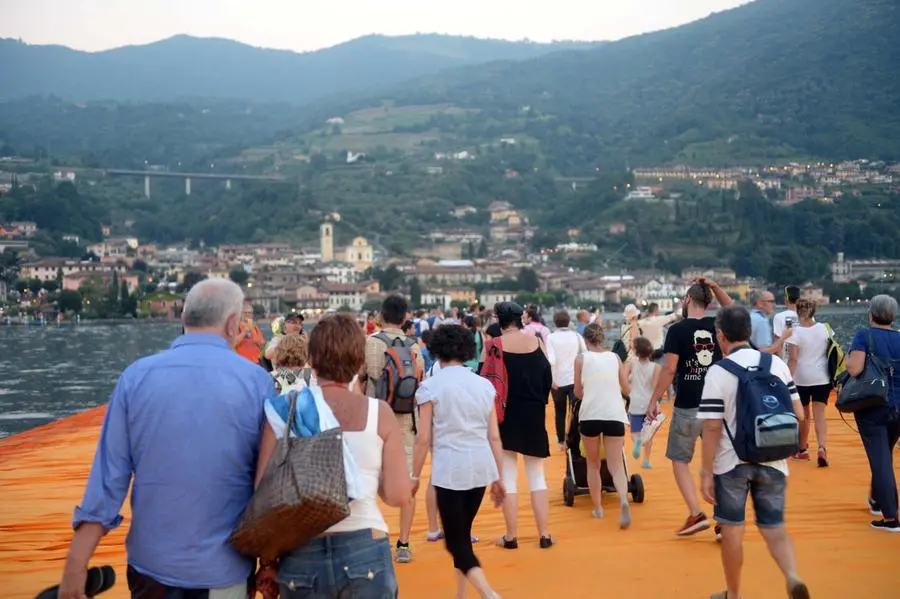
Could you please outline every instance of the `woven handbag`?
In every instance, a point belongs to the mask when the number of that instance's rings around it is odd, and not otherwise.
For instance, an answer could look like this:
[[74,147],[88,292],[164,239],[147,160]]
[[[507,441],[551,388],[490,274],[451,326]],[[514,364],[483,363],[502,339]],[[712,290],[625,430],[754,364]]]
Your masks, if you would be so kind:
[[273,560],[300,547],[350,515],[349,501],[344,466],[342,429],[334,428],[309,437],[294,437],[290,435],[296,412],[297,393],[292,391],[286,429],[268,464],[263,478],[230,538],[232,545],[243,555]]

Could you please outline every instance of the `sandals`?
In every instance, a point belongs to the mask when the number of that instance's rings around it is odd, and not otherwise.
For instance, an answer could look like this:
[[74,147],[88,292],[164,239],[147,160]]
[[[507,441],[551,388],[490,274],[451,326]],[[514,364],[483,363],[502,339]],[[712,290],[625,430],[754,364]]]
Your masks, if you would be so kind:
[[[509,550],[513,550],[518,549],[518,542],[517,538],[507,539],[505,535],[496,541],[496,546]],[[547,549],[555,545],[555,542],[551,536],[541,536],[539,542],[540,549]]]
[[496,545],[501,548],[509,550],[513,550],[518,549],[518,542],[517,538],[507,539],[504,534],[501,538],[496,541]]

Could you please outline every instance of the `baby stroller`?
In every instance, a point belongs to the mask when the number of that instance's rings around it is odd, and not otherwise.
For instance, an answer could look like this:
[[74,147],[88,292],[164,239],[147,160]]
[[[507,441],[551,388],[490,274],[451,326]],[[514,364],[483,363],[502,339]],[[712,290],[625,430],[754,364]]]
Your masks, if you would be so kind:
[[[587,462],[581,451],[581,439],[578,423],[578,416],[580,401],[575,401],[572,410],[570,423],[566,441],[567,445],[566,456],[566,473],[563,483],[563,494],[564,502],[567,507],[573,507],[576,496],[589,493],[587,478]],[[624,460],[626,476],[628,480],[628,492],[631,496],[634,503],[641,504],[644,500],[644,487],[642,477],[638,474],[628,475],[627,460]],[[612,477],[608,469],[606,460],[603,454],[604,447],[601,442],[601,485],[604,492],[612,493],[616,492]]]

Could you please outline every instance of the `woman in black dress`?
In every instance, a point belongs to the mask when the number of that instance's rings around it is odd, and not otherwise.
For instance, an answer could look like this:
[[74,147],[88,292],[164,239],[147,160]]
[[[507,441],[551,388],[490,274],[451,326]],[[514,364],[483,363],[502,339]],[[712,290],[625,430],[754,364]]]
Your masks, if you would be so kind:
[[544,471],[544,459],[550,456],[548,435],[546,429],[546,407],[552,383],[551,367],[540,339],[522,332],[522,307],[512,302],[505,302],[497,307],[497,315],[502,334],[503,357],[508,377],[508,398],[503,422],[499,425],[504,454],[502,481],[507,493],[503,504],[506,532],[497,542],[499,546],[509,549],[517,549],[517,475],[518,457],[522,455],[531,496],[531,504],[540,537],[540,548],[550,548],[554,542],[549,532],[549,500]]

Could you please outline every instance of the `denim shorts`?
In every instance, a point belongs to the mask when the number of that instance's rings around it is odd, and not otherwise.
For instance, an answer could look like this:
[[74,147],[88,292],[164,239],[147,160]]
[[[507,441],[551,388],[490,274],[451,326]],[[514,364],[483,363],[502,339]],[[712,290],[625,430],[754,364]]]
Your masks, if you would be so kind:
[[632,434],[640,433],[643,429],[645,414],[629,414],[630,428]]
[[741,464],[725,474],[714,476],[716,504],[714,510],[714,517],[718,523],[726,525],[743,525],[745,521],[745,512],[748,493],[752,500],[756,517],[756,525],[760,528],[775,528],[783,526],[784,520],[786,485],[787,477],[781,472],[771,467],[755,464]]
[[281,559],[279,565],[278,579],[281,599],[320,599],[334,597],[352,597],[356,599],[398,599],[398,585],[393,566],[390,542],[386,534],[367,529],[358,531],[329,535],[317,538]]
[[674,407],[670,425],[666,453],[666,457],[671,461],[689,464],[693,458],[697,440],[701,435],[703,421],[697,418],[699,409],[686,409]]

